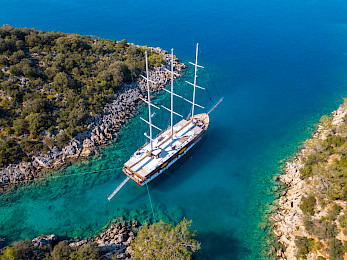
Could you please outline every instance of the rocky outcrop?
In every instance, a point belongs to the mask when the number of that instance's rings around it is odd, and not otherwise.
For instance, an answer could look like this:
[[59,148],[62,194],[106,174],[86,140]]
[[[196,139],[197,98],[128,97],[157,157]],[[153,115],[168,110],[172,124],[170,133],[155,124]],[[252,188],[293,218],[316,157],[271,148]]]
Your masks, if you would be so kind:
[[[72,242],[68,243],[69,247],[73,250],[78,250],[78,248],[90,242],[95,243],[99,250],[99,255],[98,259],[108,260],[109,259],[130,259],[131,255],[131,251],[130,247],[131,243],[135,238],[135,233],[138,229],[140,225],[137,221],[131,221],[125,222],[124,221],[111,225],[107,230],[100,234],[92,238]],[[53,234],[49,235],[42,235],[32,240],[33,246],[38,255],[44,255],[48,252],[44,250],[44,246],[50,245],[53,249],[56,244],[61,241],[56,235]]]
[[[280,181],[285,184],[287,188],[276,202],[278,206],[278,211],[271,215],[271,220],[274,222],[273,227],[273,231],[276,236],[278,241],[283,245],[285,249],[279,249],[277,252],[278,259],[297,259],[297,249],[295,243],[296,236],[301,237],[310,237],[304,227],[304,215],[299,206],[301,202],[301,198],[318,188],[311,184],[320,181],[310,177],[305,180],[302,179],[300,169],[304,167],[304,159],[312,148],[305,142],[303,147],[294,158],[292,161],[286,163],[285,174],[280,176]],[[326,139],[329,134],[347,135],[346,131],[343,132],[337,127],[346,121],[347,117],[347,102],[338,108],[339,109],[332,113],[331,127],[327,127],[322,124],[318,125],[317,130],[313,137],[322,140]],[[307,254],[307,259],[316,259],[320,255],[320,252]],[[317,210],[321,212],[317,214],[317,218],[324,216],[324,210],[318,206]],[[336,204],[342,204],[340,202]],[[346,205],[340,205],[344,207]]]
[[288,188],[284,195],[280,197],[277,203],[279,210],[271,216],[271,220],[274,221],[273,230],[274,234],[277,236],[278,240],[281,244],[285,245],[286,250],[284,253],[281,248],[277,253],[278,259],[296,259],[295,236],[301,236],[305,231],[303,228],[303,213],[299,207],[302,197],[306,192],[307,187],[305,181],[301,179],[299,169],[303,167],[300,157],[299,155],[291,162],[287,162],[286,167],[286,174],[280,176],[280,181],[288,186]]
[[15,182],[19,180],[30,179],[34,178],[34,168],[31,162],[22,162],[21,163],[15,164],[11,164],[7,167],[1,168],[0,173],[0,184],[3,183]]
[[139,227],[139,223],[137,221],[133,221],[127,224],[125,223],[120,223],[112,225],[104,232],[92,239],[98,246],[103,255],[103,259],[112,259],[112,255],[116,255],[118,259],[129,259],[131,253],[130,244],[135,238],[134,230],[135,230]]
[[41,246],[50,245],[57,242],[58,241],[58,237],[56,235],[52,234],[50,235],[42,235],[38,237],[33,239],[32,242],[33,242],[33,246],[37,248]]
[[[69,141],[68,145],[61,149],[55,146],[51,147],[49,153],[40,153],[33,157],[31,162],[23,162],[16,164],[11,164],[5,168],[0,168],[0,183],[4,184],[24,180],[35,178],[42,169],[47,169],[60,167],[68,160],[75,160],[83,157],[87,157],[95,154],[100,146],[117,137],[117,132],[121,127],[136,111],[139,103],[141,103],[140,98],[146,99],[147,96],[146,81],[142,78],[137,82],[124,86],[121,92],[116,94],[112,102],[106,105],[102,112],[88,119],[87,124],[87,131],[79,134],[74,138]],[[171,65],[171,56],[165,51],[159,48],[147,48],[161,55],[167,64],[154,68],[149,74],[150,79],[157,84],[151,84],[151,92],[155,92],[160,90],[168,83],[171,78],[171,74],[165,69],[169,69]],[[174,56],[174,69],[176,73],[185,68],[184,64],[179,62]]]

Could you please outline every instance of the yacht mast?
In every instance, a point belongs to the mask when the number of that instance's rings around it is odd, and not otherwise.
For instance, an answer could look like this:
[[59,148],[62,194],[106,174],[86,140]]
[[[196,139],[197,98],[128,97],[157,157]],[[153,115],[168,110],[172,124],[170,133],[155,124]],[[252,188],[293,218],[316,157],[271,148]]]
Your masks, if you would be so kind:
[[171,49],[171,70],[165,69],[171,73],[171,91],[169,91],[164,88],[164,90],[170,93],[171,101],[171,107],[170,109],[162,105],[163,108],[169,111],[170,111],[171,117],[171,122],[170,126],[171,130],[171,138],[173,141],[173,124],[174,126],[173,119],[173,114],[177,115],[183,118],[183,116],[173,110],[173,97],[174,95],[179,97],[182,98],[184,98],[178,95],[173,92],[173,88],[174,74],[177,76],[181,76],[179,74],[174,72],[173,57],[173,49]]
[[173,141],[173,74],[174,76],[173,67],[173,47],[171,50],[171,112],[170,110],[171,118],[171,135]]
[[198,42],[196,45],[196,52],[195,69],[194,79],[193,94],[193,98],[192,103],[193,101],[192,108],[192,114],[191,116],[193,122],[194,113],[195,103],[195,95],[196,85],[197,71],[197,67],[198,51]]
[[148,56],[147,51],[145,51],[146,69],[147,87],[148,100],[148,104],[149,120],[148,118],[150,133],[150,137],[149,135],[150,143],[150,151],[154,150],[153,149],[152,134],[152,130],[151,111],[150,94],[149,76],[148,65]]
[[201,87],[197,85],[196,86],[197,73],[198,67],[203,68],[205,67],[198,65],[198,46],[199,44],[197,42],[196,47],[196,56],[195,63],[189,62],[191,64],[195,66],[194,81],[194,83],[192,83],[187,81],[185,82],[193,86],[193,96],[192,101],[187,101],[192,104],[192,108],[191,121],[193,122],[194,113],[195,107],[196,106],[203,108],[203,107],[195,103],[196,88],[199,88],[204,90],[206,88]]
[[152,124],[152,119],[151,121],[152,116],[151,111],[151,106],[156,107],[154,108],[160,109],[160,108],[150,103],[150,86],[149,82],[155,83],[155,82],[150,80],[149,78],[148,63],[148,56],[147,51],[145,51],[146,69],[146,77],[145,77],[141,75],[141,77],[145,79],[147,83],[147,95],[148,101],[144,100],[145,99],[140,98],[141,100],[148,104],[148,110],[149,112],[148,121],[144,119],[141,116],[140,119],[141,119],[149,125],[150,131],[150,135],[148,136],[145,132],[144,134],[150,141],[150,151],[148,152],[152,152],[153,148],[152,130],[152,126],[160,131],[163,131],[160,128]]

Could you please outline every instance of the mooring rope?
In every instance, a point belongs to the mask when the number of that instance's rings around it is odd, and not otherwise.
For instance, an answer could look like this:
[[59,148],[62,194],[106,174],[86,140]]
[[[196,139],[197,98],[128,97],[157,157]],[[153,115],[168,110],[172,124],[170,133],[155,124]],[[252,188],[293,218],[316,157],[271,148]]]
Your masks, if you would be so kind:
[[151,207],[154,220],[155,224],[156,222],[156,220],[153,207],[150,194],[149,189],[147,183],[146,184],[146,185],[148,193],[150,203]]

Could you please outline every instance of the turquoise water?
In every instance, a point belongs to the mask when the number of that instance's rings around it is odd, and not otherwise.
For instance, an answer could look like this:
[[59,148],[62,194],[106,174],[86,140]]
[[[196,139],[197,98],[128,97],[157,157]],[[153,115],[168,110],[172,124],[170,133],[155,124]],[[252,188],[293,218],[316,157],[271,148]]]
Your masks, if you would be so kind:
[[[260,259],[262,250],[266,248],[267,231],[263,232],[258,226],[264,216],[268,203],[274,199],[272,178],[280,172],[281,161],[293,155],[301,142],[308,137],[321,116],[337,108],[347,94],[347,34],[346,19],[347,3],[341,0],[275,1],[256,0],[234,1],[142,1],[45,1],[41,0],[15,1],[5,0],[0,9],[0,22],[20,27],[33,27],[37,29],[80,33],[118,40],[125,38],[130,42],[152,46],[159,46],[165,49],[175,48],[175,54],[185,61],[194,59],[194,44],[199,41],[202,53],[201,63],[208,67],[219,90],[225,99],[211,117],[211,124],[206,136],[188,158],[149,185],[156,218],[174,222],[185,216],[192,220],[202,246],[198,259]],[[92,235],[103,227],[113,218],[121,216],[149,221],[152,217],[146,189],[129,182],[110,203],[106,198],[124,178],[121,169],[123,163],[146,140],[142,133],[147,130],[138,117],[146,112],[142,109],[122,130],[117,141],[104,148],[97,157],[65,168],[58,173],[61,177],[33,183],[2,194],[0,204],[0,237],[5,237],[7,242],[48,233],[71,237],[82,237]],[[201,70],[199,81],[208,88],[213,101],[217,100],[217,94],[206,70]],[[199,92],[198,100],[209,109],[212,105],[209,95]],[[156,124],[166,125],[168,120],[161,111],[155,116]],[[179,82],[176,87],[179,93],[189,95],[190,87]],[[168,103],[167,95],[159,93],[155,101],[160,104]],[[190,108],[179,103],[178,111],[187,114]],[[187,72],[182,81],[191,77],[191,73]]]

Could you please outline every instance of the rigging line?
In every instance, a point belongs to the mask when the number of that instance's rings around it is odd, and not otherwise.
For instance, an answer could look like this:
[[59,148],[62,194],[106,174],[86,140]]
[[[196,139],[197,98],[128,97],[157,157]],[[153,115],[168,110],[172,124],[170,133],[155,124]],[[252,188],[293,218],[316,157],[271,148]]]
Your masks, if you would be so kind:
[[157,222],[155,216],[153,207],[150,194],[147,182],[146,185],[148,193],[150,203],[152,211],[153,216],[155,223]]
[[67,177],[81,175],[91,173],[98,173],[103,171],[114,170],[119,168],[111,168],[113,169],[108,169],[96,171],[85,172],[72,174],[62,175],[51,176],[40,178],[36,178],[29,180],[24,180],[13,182],[0,183],[0,187],[1,186],[9,184],[16,184],[24,182],[30,182],[43,180],[50,179],[54,179],[63,177]]
[[207,85],[205,82],[205,80],[203,76],[201,75],[200,77],[202,81],[204,86],[205,86],[205,90],[207,94],[208,95],[211,102],[214,103],[215,103],[212,97],[212,96],[208,90]]
[[[180,100],[180,104],[182,104],[184,108],[185,111],[188,111],[189,114],[190,109],[187,108],[186,103],[185,101]],[[180,95],[184,96],[183,95],[186,97],[187,97],[186,94],[186,93]]]
[[220,98],[221,98],[221,96],[218,90],[211,74],[207,66],[206,65],[207,64],[204,57],[203,53],[201,52],[201,48],[200,50],[200,55],[202,58],[205,64],[205,69],[206,67],[207,72],[208,72],[214,87],[216,91]]

